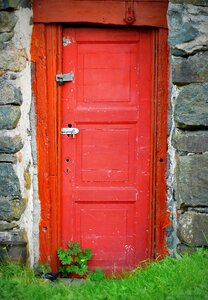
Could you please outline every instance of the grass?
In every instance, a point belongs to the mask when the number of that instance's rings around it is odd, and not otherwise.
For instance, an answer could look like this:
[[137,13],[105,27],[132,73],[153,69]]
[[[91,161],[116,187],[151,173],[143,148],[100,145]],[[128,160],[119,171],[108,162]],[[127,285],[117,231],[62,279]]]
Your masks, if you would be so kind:
[[154,299],[183,300],[208,299],[208,250],[200,249],[191,255],[186,255],[180,259],[175,259],[167,257],[161,261],[152,263],[144,269],[135,270],[121,279],[104,279],[98,282],[93,282],[87,279],[84,284],[77,286],[66,286],[61,283],[55,284],[50,284],[42,280],[35,277],[33,271],[21,266],[13,264],[2,265],[0,269],[0,299],[27,299],[38,300],[55,299],[96,300],[100,299],[104,300],[113,299],[132,299],[143,300]]

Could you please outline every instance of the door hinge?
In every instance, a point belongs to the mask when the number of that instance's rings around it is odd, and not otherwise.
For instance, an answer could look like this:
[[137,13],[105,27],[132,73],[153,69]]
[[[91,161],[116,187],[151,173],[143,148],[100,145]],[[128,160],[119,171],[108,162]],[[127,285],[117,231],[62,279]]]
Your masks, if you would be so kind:
[[65,81],[66,82],[70,82],[73,81],[74,77],[74,73],[70,72],[72,73],[62,74],[56,74],[56,81],[59,85],[63,85]]

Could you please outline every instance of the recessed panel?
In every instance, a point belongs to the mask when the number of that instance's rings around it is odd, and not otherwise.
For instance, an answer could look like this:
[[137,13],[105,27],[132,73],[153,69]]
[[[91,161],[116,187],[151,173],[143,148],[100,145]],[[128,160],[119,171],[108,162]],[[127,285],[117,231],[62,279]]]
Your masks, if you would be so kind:
[[135,59],[132,49],[133,45],[121,44],[113,44],[109,45],[105,44],[101,45],[98,44],[92,45],[88,49],[87,45],[79,45],[79,54],[78,58],[79,60],[77,76],[78,94],[78,99],[82,102],[125,102],[131,100],[131,83],[132,79],[131,72],[136,68]]
[[127,261],[132,259],[131,249],[133,250],[134,247],[133,242],[134,229],[133,224],[134,215],[133,210],[133,204],[124,204],[117,208],[116,208],[115,204],[111,204],[107,207],[102,204],[96,204],[90,208],[88,204],[81,204],[77,206],[77,218],[78,222],[77,225],[80,229],[81,239],[83,247],[91,247],[93,254],[93,260],[99,261],[101,262],[106,260],[106,256],[110,261],[119,262],[123,264]]
[[96,182],[101,181],[127,181],[128,179],[129,148],[129,134],[127,129],[125,130],[113,129],[107,128],[109,129],[100,129],[82,130],[82,143],[81,147],[82,149],[81,153],[82,157],[82,168],[81,172],[83,181],[92,181]]
[[[129,70],[117,69],[85,69],[83,72],[84,81],[83,84],[83,102],[118,102],[129,101],[130,93],[130,89],[129,80],[130,75]],[[113,89],[109,88],[113,85]]]

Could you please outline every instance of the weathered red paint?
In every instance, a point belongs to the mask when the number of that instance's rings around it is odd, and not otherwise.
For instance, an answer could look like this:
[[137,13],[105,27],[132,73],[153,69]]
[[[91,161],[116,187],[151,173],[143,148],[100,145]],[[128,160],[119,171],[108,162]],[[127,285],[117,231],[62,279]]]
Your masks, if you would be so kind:
[[154,52],[154,32],[150,30],[91,29],[64,29],[64,41],[68,40],[69,44],[63,48],[63,72],[68,73],[72,71],[75,77],[73,82],[65,83],[63,87],[62,112],[62,127],[70,126],[79,128],[80,132],[74,138],[66,135],[62,135],[62,240],[63,246],[67,246],[67,240],[80,241],[83,247],[90,247],[94,255],[90,264],[91,266],[113,271],[133,268],[141,261],[149,257],[150,250],[149,239],[151,232],[150,222],[152,213],[151,209],[150,192],[152,167],[151,158],[152,115],[154,66],[153,62]]
[[167,155],[167,126],[168,104],[168,90],[169,68],[168,59],[169,55],[167,42],[168,34],[167,30],[163,29],[159,29],[157,33],[156,38],[156,71],[155,78],[156,86],[155,95],[156,99],[155,116],[155,131],[156,133],[154,146],[156,151],[155,156],[155,190],[154,188],[155,196],[155,241],[156,245],[155,250],[155,257],[162,255],[167,252],[166,245],[165,233],[165,229],[163,226],[166,215],[167,208],[166,205],[166,177]]
[[156,27],[167,28],[167,19],[166,14],[167,10],[168,0],[150,0],[152,1],[145,0],[141,1],[133,0],[106,0],[95,0],[91,1],[85,0],[62,0],[61,3],[56,0],[44,1],[46,0],[36,0],[33,5],[34,13],[34,22],[48,23],[52,22],[73,23],[89,23],[115,25],[126,25],[125,19],[127,6],[130,5],[134,8],[135,16],[135,21],[132,25],[143,26],[152,26]]
[[[60,187],[62,182],[61,165],[58,158],[62,154],[60,139],[61,120],[62,112],[61,105],[62,97],[61,95],[63,87],[59,87],[55,81],[55,75],[62,72],[62,29],[61,25],[45,24],[34,24],[32,46],[31,50],[32,58],[36,66],[36,77],[33,79],[37,118],[38,171],[39,193],[41,204],[40,243],[40,261],[49,261],[55,270],[57,267],[56,248],[61,245],[61,191]],[[167,39],[167,29],[155,28],[154,41],[155,54],[154,63],[154,86],[152,99],[154,99],[152,107],[152,114],[151,118],[152,122],[151,151],[152,172],[150,175],[150,180],[151,184],[150,188],[151,202],[149,203],[152,208],[151,224],[151,228],[149,236],[149,257],[152,258],[162,254],[166,251],[165,244],[165,233],[164,224],[166,216],[166,183],[165,179],[166,163],[167,110],[168,86],[168,62]],[[48,15],[47,10],[43,14]],[[90,1],[92,6],[94,2]]]
[[60,191],[58,182],[60,173],[58,169],[59,167],[57,159],[58,159],[59,148],[57,146],[60,136],[58,135],[59,129],[59,109],[60,89],[54,80],[56,72],[60,72],[62,57],[62,30],[60,26],[53,25],[47,26],[43,24],[35,24],[33,31],[31,50],[31,55],[35,65],[35,73],[33,77],[33,88],[35,101],[37,129],[36,135],[37,139],[38,171],[38,188],[41,207],[41,216],[39,229],[40,243],[40,261],[48,261],[52,267],[57,267],[57,259],[56,250],[59,244],[60,236],[60,216],[59,201],[56,200],[60,198]]

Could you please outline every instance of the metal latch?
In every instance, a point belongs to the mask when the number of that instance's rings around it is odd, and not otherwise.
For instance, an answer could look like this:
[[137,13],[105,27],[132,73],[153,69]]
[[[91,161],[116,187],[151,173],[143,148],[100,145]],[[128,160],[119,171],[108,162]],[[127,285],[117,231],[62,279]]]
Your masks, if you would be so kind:
[[74,77],[74,73],[70,72],[72,73],[62,74],[57,74],[56,77],[56,81],[59,85],[63,85],[65,81],[66,82],[70,82],[73,81]]
[[62,128],[61,131],[62,134],[69,135],[74,137],[75,135],[79,133],[79,129],[75,128]]

